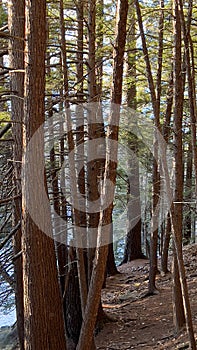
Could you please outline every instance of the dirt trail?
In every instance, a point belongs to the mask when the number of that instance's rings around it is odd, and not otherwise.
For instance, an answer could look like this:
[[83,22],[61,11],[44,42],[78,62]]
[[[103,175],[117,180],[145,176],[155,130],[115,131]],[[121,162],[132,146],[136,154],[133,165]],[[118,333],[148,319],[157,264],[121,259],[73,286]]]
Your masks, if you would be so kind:
[[[106,323],[96,338],[97,349],[104,350],[108,350],[144,349],[148,350],[157,349],[189,349],[186,330],[182,330],[179,334],[175,334],[173,325],[172,308],[171,274],[170,273],[165,276],[157,275],[157,282],[158,294],[156,295],[144,298],[148,287],[148,276],[149,264],[147,260],[136,260],[118,267],[121,274],[108,278],[106,287],[102,293],[102,299],[105,312],[115,321]],[[197,244],[184,248],[184,259],[187,272],[187,278],[190,296],[194,327],[197,339]]]

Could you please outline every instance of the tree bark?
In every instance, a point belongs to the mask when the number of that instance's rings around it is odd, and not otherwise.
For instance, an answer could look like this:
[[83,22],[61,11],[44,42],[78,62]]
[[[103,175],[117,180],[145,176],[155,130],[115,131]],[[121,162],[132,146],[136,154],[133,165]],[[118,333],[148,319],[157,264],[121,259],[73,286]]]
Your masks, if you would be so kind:
[[170,214],[168,213],[166,226],[165,228],[165,232],[163,245],[161,261],[161,268],[164,274],[165,272],[165,274],[169,271],[168,268],[168,252],[169,246],[171,235],[171,221]]
[[[192,150],[193,156],[194,167],[195,177],[197,179],[197,148],[196,123],[197,118],[196,97],[196,93],[194,68],[193,53],[193,46],[190,34],[190,28],[192,17],[192,11],[193,7],[192,4],[192,0],[189,1],[187,21],[187,24],[185,23],[183,7],[183,3],[182,0],[178,0],[178,3],[180,11],[180,16],[182,27],[183,35],[185,50],[186,72],[187,72],[188,84],[189,107],[190,111],[191,131]],[[195,185],[195,194],[197,198],[197,180],[196,180]]]
[[192,145],[191,141],[189,141],[187,153],[186,168],[185,190],[184,202],[185,201],[188,205],[186,203],[185,209],[186,207],[186,211],[184,219],[184,227],[183,232],[184,236],[184,244],[188,244],[191,242],[192,234],[192,221],[190,209],[190,205],[189,203],[192,201],[192,167],[193,163],[192,154]]
[[[183,218],[182,213],[183,189],[183,185],[182,142],[182,126],[183,104],[183,91],[182,68],[181,38],[181,30],[180,13],[179,13],[177,0],[175,0],[174,3],[174,48],[174,133],[175,167],[174,201],[175,201],[174,207],[174,211],[175,219],[177,227],[176,228],[179,233],[177,237],[179,249],[182,249],[182,222]],[[174,264],[173,270],[174,288],[174,317],[175,327],[178,331],[184,325],[185,321],[183,306],[183,302],[182,298],[179,270],[176,268],[178,263],[176,261],[178,257],[175,254],[173,262]]]
[[[150,259],[149,282],[149,294],[153,294],[156,288],[155,281],[156,274],[157,270],[157,254],[158,232],[158,219],[159,215],[158,208],[158,204],[160,193],[160,181],[158,167],[158,143],[156,137],[155,138],[153,148],[153,154],[154,158],[153,163],[153,197],[152,212],[151,229],[150,252]],[[148,51],[147,47],[142,18],[140,6],[138,0],[135,0],[135,4],[140,32],[141,36],[144,58],[146,65],[147,78],[149,86],[154,116],[154,121],[155,127],[159,130],[161,129],[160,124],[160,88],[162,65],[162,57],[158,56],[157,83],[157,94],[155,88]],[[163,11],[161,11],[160,24],[160,28],[159,43],[158,41],[160,56],[163,51]],[[163,7],[163,3],[161,0],[161,7]]]
[[[136,157],[132,157],[128,154],[128,166],[129,170],[128,179],[128,193],[129,201],[127,205],[127,211],[128,225],[125,249],[124,250],[124,255],[121,264],[126,263],[129,261],[140,258],[145,258],[142,252],[141,241],[141,210],[139,182],[139,162],[137,158],[137,140],[135,136],[129,134],[128,136],[127,145],[132,152],[136,155]],[[127,65],[127,75],[129,82],[127,88],[127,103],[128,107],[137,110],[136,94],[137,90],[136,89],[136,29],[135,27],[136,23],[136,19],[135,10],[133,6],[133,1],[130,1],[129,12],[129,31],[127,35],[127,43],[129,50],[127,57],[128,62]]]
[[[87,350],[91,349],[93,334],[97,317],[97,314],[100,300],[101,290],[103,284],[108,250],[108,246],[104,244],[102,233],[102,226],[108,225],[110,228],[112,209],[113,211],[113,204],[111,204],[102,214],[101,212],[98,235],[98,244],[95,255],[96,257],[93,268],[89,289],[86,309],[82,326],[77,350]],[[119,119],[119,110],[121,102],[122,93],[123,63],[126,39],[126,28],[128,8],[128,0],[120,0],[117,5],[116,40],[114,51],[113,85],[112,86],[112,97],[111,102],[118,104],[117,108],[113,108],[110,118],[109,123],[108,131],[107,135],[111,138],[116,141],[118,140],[118,129],[117,122]],[[106,180],[106,174],[115,186],[117,164],[114,161],[113,165],[107,158],[105,166],[104,185]],[[106,233],[109,239],[110,234],[110,230],[109,227]]]
[[[25,89],[24,93],[25,99],[23,140],[24,152],[29,145],[29,153],[25,153],[23,158],[24,168],[22,183],[22,240],[23,262],[24,314],[24,348],[30,350],[38,350],[55,349],[59,350],[66,349],[64,330],[63,314],[57,270],[55,252],[51,226],[49,202],[45,203],[42,197],[43,187],[46,189],[46,181],[44,171],[44,136],[42,126],[44,122],[45,72],[46,27],[46,2],[43,0],[26,0],[26,26],[25,37],[26,41],[25,54]],[[38,218],[44,217],[44,222],[42,222],[42,226],[48,234],[48,236],[36,225],[31,216],[28,209],[34,207],[38,212]],[[29,143],[35,132],[39,133],[39,140],[32,148]],[[34,185],[36,193],[31,190]]]
[[[12,134],[14,142],[13,151],[14,178],[13,179],[15,190],[14,194],[16,197],[14,201],[14,226],[21,220],[21,213],[22,209],[21,204],[21,173],[22,151],[22,133],[23,111],[24,83],[24,48],[25,26],[25,0],[12,0],[8,9],[8,21],[10,36],[9,52],[10,66],[12,69],[12,73],[10,73],[10,89],[12,92],[11,105],[12,115],[11,117],[13,122],[12,127]],[[15,278],[16,288],[15,297],[16,303],[17,325],[20,348],[24,350],[24,321],[23,298],[23,284],[22,261],[22,257],[20,257],[14,261]],[[13,241],[14,251],[14,255],[17,255],[21,250],[21,225],[14,237]]]

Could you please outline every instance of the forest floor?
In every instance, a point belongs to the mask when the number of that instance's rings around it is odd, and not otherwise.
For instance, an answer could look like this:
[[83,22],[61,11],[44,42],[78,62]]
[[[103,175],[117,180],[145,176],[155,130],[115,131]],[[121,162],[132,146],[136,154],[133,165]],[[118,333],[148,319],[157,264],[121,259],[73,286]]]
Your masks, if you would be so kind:
[[[172,277],[169,272],[165,277],[158,273],[156,284],[159,292],[153,296],[145,297],[148,289],[149,260],[135,260],[131,262],[118,267],[120,274],[107,278],[106,288],[102,289],[102,299],[104,310],[111,320],[103,325],[102,329],[96,337],[96,346],[97,350],[115,350],[138,349],[142,350],[165,349],[177,349],[181,350],[185,349],[189,349],[187,331],[184,329],[176,335],[173,325],[172,308]],[[195,335],[197,340],[197,244],[186,246],[183,250],[192,312]],[[0,331],[0,349],[12,350],[19,348],[12,345],[17,343],[15,328],[11,331],[2,329]],[[171,256],[169,260],[171,263]]]
[[[149,264],[148,260],[136,260],[118,267],[120,274],[107,278],[106,288],[102,292],[102,300],[105,313],[113,320],[104,324],[103,328],[96,337],[96,345],[98,350],[110,350],[143,349],[147,350],[158,349],[189,349],[187,331],[184,329],[176,335],[173,325],[172,306],[172,275],[169,273],[164,276],[158,273],[156,284],[158,291],[157,295],[145,297],[148,290],[148,280]],[[183,248],[186,271],[193,319],[195,336],[197,340],[197,243]]]

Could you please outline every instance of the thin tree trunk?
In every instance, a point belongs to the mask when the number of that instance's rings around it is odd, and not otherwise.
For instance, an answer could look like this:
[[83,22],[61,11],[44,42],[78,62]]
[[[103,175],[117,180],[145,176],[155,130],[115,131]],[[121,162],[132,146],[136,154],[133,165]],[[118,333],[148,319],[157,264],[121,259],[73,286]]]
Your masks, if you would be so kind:
[[[113,208],[112,204],[101,214],[98,235],[98,243],[96,251],[96,259],[93,268],[90,284],[86,308],[77,350],[90,350],[97,316],[101,293],[101,289],[103,284],[105,272],[108,249],[107,242],[103,242],[102,229],[106,229],[106,235],[109,239],[110,233],[111,216]],[[117,6],[116,43],[114,51],[113,85],[112,88],[112,97],[111,101],[118,104],[117,108],[113,108],[109,121],[108,134],[114,141],[118,141],[118,129],[117,122],[119,119],[119,107],[121,103],[122,91],[123,67],[123,62],[126,39],[126,27],[128,8],[128,0],[120,0]],[[104,185],[105,183],[107,174],[111,181],[115,184],[117,163],[111,164],[107,157],[105,168]],[[108,229],[102,228],[102,225],[108,225]],[[104,186],[104,191],[106,190]]]
[[178,0],[178,4],[180,9],[180,15],[183,33],[184,44],[185,46],[185,50],[186,68],[188,80],[188,90],[189,102],[190,114],[191,126],[192,146],[193,160],[194,164],[195,180],[196,180],[195,185],[195,193],[197,198],[197,149],[196,144],[197,146],[196,125],[197,118],[196,101],[195,74],[193,74],[194,70],[192,72],[191,63],[191,58],[193,59],[192,55],[193,51],[191,39],[190,34],[190,27],[192,16],[193,1],[191,0],[189,2],[189,8],[188,12],[187,25],[186,25],[184,17],[183,4],[182,0]]
[[111,227],[110,242],[111,242],[108,247],[108,254],[106,268],[106,275],[111,276],[113,276],[120,273],[119,272],[117,269],[115,261],[113,245],[113,223],[111,223]]
[[163,245],[161,261],[161,268],[164,274],[165,272],[165,274],[169,271],[168,268],[168,252],[169,246],[171,235],[171,221],[170,214],[168,213],[166,226],[165,228],[165,232]]
[[[174,201],[175,199],[174,211],[175,219],[177,227],[176,228],[180,235],[177,237],[178,243],[178,249],[182,249],[182,222],[183,218],[182,213],[183,189],[183,175],[182,152],[182,126],[183,104],[183,92],[182,65],[181,42],[181,30],[180,13],[179,13],[177,0],[174,0],[174,19],[175,17],[174,26],[174,127],[175,159],[175,168]],[[179,282],[180,278],[179,273],[179,269],[177,269],[177,258],[176,253],[173,260],[174,265],[173,269],[174,287],[173,294],[174,292],[174,315],[175,327],[178,331],[184,325],[185,321],[181,289],[181,286]]]
[[165,178],[166,186],[166,191],[168,203],[169,207],[171,204],[171,208],[170,212],[171,214],[172,232],[176,254],[178,264],[178,268],[180,276],[181,290],[183,299],[184,311],[189,339],[190,343],[191,349],[196,350],[196,346],[193,329],[192,318],[189,297],[187,283],[186,279],[184,263],[183,256],[180,231],[178,229],[178,225],[176,217],[173,195],[173,192],[171,187],[166,155],[166,146],[158,134],[160,152],[162,159],[162,165]]
[[[153,109],[154,117],[154,123],[157,129],[160,130],[160,98],[161,90],[160,92],[162,63],[163,41],[163,9],[161,12],[160,22],[159,45],[158,65],[157,76],[157,92],[156,94],[152,73],[148,50],[147,47],[142,18],[140,6],[138,0],[135,0],[135,4],[140,32],[141,35],[142,45],[146,67],[147,77],[151,96],[151,100]],[[155,284],[155,280],[157,269],[157,253],[158,231],[158,220],[159,214],[158,209],[158,205],[160,189],[160,183],[158,167],[158,143],[155,136],[153,148],[153,154],[154,158],[153,163],[153,206],[152,210],[151,233],[150,256],[149,285],[149,294],[153,294],[156,288]],[[163,7],[163,1],[161,1],[161,7]]]
[[[173,68],[170,75],[169,88],[168,86],[167,99],[167,104],[164,123],[162,130],[162,134],[166,144],[168,144],[170,135],[170,126],[172,111],[174,94],[173,93],[173,85],[174,79]],[[161,267],[163,272],[166,273],[168,272],[168,252],[171,235],[171,222],[170,213],[168,213],[167,217],[167,221],[165,229],[164,239],[163,244],[161,262]]]
[[[77,80],[81,82],[77,92],[79,101],[83,103],[83,93],[84,95],[83,86],[83,76],[84,72],[83,67],[83,37],[84,31],[83,27],[84,15],[84,5],[83,1],[79,0],[77,6],[78,31],[78,35],[77,39],[78,43],[78,48],[77,61],[78,59],[77,68]],[[77,258],[79,282],[81,301],[82,315],[84,315],[86,305],[87,297],[87,279],[85,265],[84,256],[85,254],[87,258],[87,251],[80,247],[77,247]],[[85,163],[84,147],[80,147],[80,152],[78,156],[78,160],[77,165],[78,169],[77,174],[79,174],[78,183],[80,193],[85,196],[85,190],[86,192],[85,183]],[[77,133],[76,138],[76,145],[78,146],[84,144],[84,121],[83,123],[84,117],[83,109],[80,105],[77,109],[77,114],[76,129]],[[84,204],[79,213],[76,209],[75,213],[76,223],[79,227],[87,228],[87,224],[86,209]],[[84,247],[86,247],[87,241],[87,235],[85,238]]]
[[[9,50],[10,66],[12,68],[11,79],[10,78],[11,84],[10,88],[12,92],[11,104],[12,116],[12,133],[14,141],[13,154],[14,178],[15,196],[17,197],[14,202],[14,226],[21,220],[21,213],[22,209],[21,202],[21,173],[22,151],[22,132],[23,110],[24,84],[24,47],[25,25],[25,0],[12,0],[8,9],[9,21],[9,29],[11,37]],[[24,321],[23,298],[23,284],[22,261],[22,257],[17,258],[14,262],[16,289],[15,297],[16,303],[17,325],[19,341],[21,350],[24,350]],[[15,235],[13,241],[14,249],[14,255],[17,255],[21,250],[21,227]],[[17,72],[14,71],[16,68]]]
[[[88,137],[90,141],[98,139],[103,140],[103,147],[105,151],[105,135],[104,124],[103,120],[102,109],[99,102],[101,97],[98,93],[97,85],[96,72],[96,0],[89,0],[88,33],[89,44],[89,48],[88,61],[89,59],[88,81],[89,101],[94,103],[88,116]],[[99,181],[102,181],[104,172],[105,163],[105,159],[95,159],[100,157],[94,155],[95,149],[96,148],[92,146],[92,142],[90,142],[88,150],[88,159],[90,156],[90,159],[95,158],[92,160],[88,161],[87,168],[88,205],[91,207],[91,202],[95,201],[100,199],[99,186]],[[100,214],[98,210],[97,212],[91,213],[88,214],[88,242],[90,243],[90,247],[88,247],[88,283],[90,283],[93,265],[93,261],[95,257],[95,251],[97,236],[91,233],[91,229],[97,229],[99,225]],[[100,301],[100,309],[103,307]],[[93,157],[91,156],[93,151]]]
[[[66,116],[67,126],[69,131],[67,136],[68,138],[68,146],[70,154],[70,166],[71,188],[76,192],[78,187],[77,182],[75,175],[75,168],[74,159],[72,156],[72,152],[75,146],[74,141],[72,129],[72,123],[69,109],[68,96],[69,87],[68,80],[67,53],[66,47],[64,17],[64,7],[63,0],[60,0],[60,15],[61,37],[62,63],[63,82],[64,90],[64,107]],[[85,270],[83,250],[81,248],[82,244],[76,244],[76,254],[78,262],[77,265],[77,269],[79,281],[79,287],[78,284],[78,279],[76,282],[76,277],[69,281],[74,285],[69,287],[69,293],[72,293],[67,298],[67,300],[73,300],[72,289],[75,291],[75,299],[77,300],[78,296],[77,293],[81,294],[80,295],[81,305],[81,311],[83,316],[86,303],[87,296],[86,275]],[[83,39],[83,9],[82,4],[78,6],[79,26],[79,34],[78,43],[80,46],[80,52],[84,51],[83,50],[83,41],[81,42]],[[75,208],[72,208],[74,223],[76,227],[81,226],[85,223],[86,225],[86,219],[83,215],[83,219],[81,221],[81,214],[79,210]],[[70,318],[72,319],[73,327],[74,327],[75,320],[76,314],[78,310],[77,302],[75,302],[76,307],[73,307],[70,312],[68,323],[70,323]],[[83,74],[82,63],[83,56],[80,55],[80,66],[78,69],[78,79],[81,79],[81,75]],[[78,339],[80,330],[78,329],[73,339],[76,345]],[[81,239],[81,233],[75,232],[75,238],[77,242]],[[82,136],[82,140],[78,137],[77,142],[78,146],[83,140],[83,129],[81,135],[81,129],[79,136]],[[83,83],[80,87],[80,99],[83,88]],[[65,317],[67,314],[67,305],[65,305]],[[83,190],[83,185],[81,181],[80,186],[80,190]],[[81,117],[81,113],[79,113],[78,117]],[[66,324],[68,319],[65,319]],[[80,324],[78,321],[78,328]]]
[[97,47],[100,52],[98,53],[97,54],[96,60],[97,68],[97,86],[98,100],[100,101],[102,100],[103,86],[103,54],[101,50],[102,46],[103,48],[104,32],[104,28],[105,24],[103,16],[104,14],[104,0],[99,0],[98,3],[97,10],[98,22],[96,28],[96,43]]
[[[186,166],[186,170],[185,189],[185,193],[184,200],[186,203],[190,203],[192,200],[192,167],[193,163],[192,154],[192,145],[191,141],[189,141],[187,153]],[[192,234],[192,222],[191,213],[189,209],[190,207],[191,206],[186,204],[186,211],[184,219],[184,228],[183,232],[184,236],[184,244],[188,244],[191,242]]]
[[[145,258],[142,252],[141,245],[141,210],[139,182],[139,162],[137,157],[131,157],[128,153],[128,167],[129,171],[128,178],[128,194],[129,200],[127,206],[127,211],[128,223],[126,243],[124,252],[124,256],[121,264],[125,263],[134,259]],[[129,9],[129,31],[127,37],[127,43],[129,50],[127,60],[128,60],[127,67],[127,74],[129,81],[127,89],[127,103],[128,107],[137,110],[136,95],[136,31],[135,27],[136,21],[135,9],[133,7],[133,1],[131,1]],[[127,145],[136,156],[137,153],[137,140],[135,136],[129,134],[128,136]]]

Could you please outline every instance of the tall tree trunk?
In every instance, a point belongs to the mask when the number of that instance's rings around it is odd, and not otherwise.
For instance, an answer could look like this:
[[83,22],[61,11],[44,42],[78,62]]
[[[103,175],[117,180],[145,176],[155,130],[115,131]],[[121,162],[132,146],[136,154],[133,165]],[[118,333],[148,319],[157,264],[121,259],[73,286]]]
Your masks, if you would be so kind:
[[[103,283],[105,273],[106,263],[108,251],[107,240],[103,241],[102,228],[106,230],[106,237],[110,237],[110,232],[111,216],[113,208],[113,203],[102,213],[101,213],[98,234],[98,245],[96,249],[96,259],[94,263],[90,284],[86,308],[77,350],[90,350],[94,331],[101,294],[101,290]],[[121,102],[122,93],[123,63],[126,39],[126,28],[128,8],[128,0],[119,0],[117,7],[116,42],[114,49],[114,61],[113,74],[112,97],[111,102],[117,104],[116,109],[113,105],[109,123],[108,132],[108,136],[116,142],[118,139],[118,128],[117,121],[119,121],[119,110]],[[106,180],[106,174],[115,186],[117,162],[111,164],[110,159],[107,158],[105,166],[104,185]],[[109,225],[107,230],[104,225]],[[110,153],[112,150],[108,149]],[[106,189],[104,186],[104,192]]]
[[[25,25],[25,0],[12,0],[8,9],[9,21],[9,29],[11,37],[9,51],[10,67],[12,68],[12,72],[10,78],[11,85],[10,88],[12,92],[11,106],[12,110],[12,133],[14,141],[13,154],[14,176],[15,197],[14,204],[14,226],[21,220],[21,173],[22,151],[22,133],[23,111],[24,83],[24,47]],[[19,340],[21,350],[24,350],[24,324],[23,301],[23,284],[22,261],[21,255],[14,262],[16,289],[15,297],[16,301],[17,324]],[[21,250],[21,227],[15,235],[13,241],[14,249],[14,254],[17,255]]]
[[[83,68],[83,51],[84,47],[83,43],[84,27],[83,29],[84,13],[84,5],[83,1],[79,0],[77,6],[78,32],[78,52],[77,56],[78,60],[77,67],[77,80],[81,82],[77,93],[78,95],[78,99],[83,102],[84,91],[83,80],[84,69]],[[85,263],[87,259],[87,251],[80,247],[77,247],[77,261],[80,293],[81,299],[82,315],[84,315],[86,305],[87,297],[87,267]],[[85,196],[85,190],[86,192],[85,183],[85,160],[84,147],[80,147],[80,151],[78,155],[78,159],[77,166],[79,170],[76,174],[79,174],[78,181],[79,192]],[[84,132],[85,134],[84,125],[84,114],[83,107],[79,106],[77,109],[76,131],[77,131],[76,140],[76,145],[78,146],[84,144],[85,139]],[[76,223],[79,227],[87,228],[87,220],[85,204],[80,207],[81,211],[75,211],[75,215]],[[84,247],[86,247],[87,241],[87,235],[85,235]]]
[[[161,78],[162,64],[163,42],[163,7],[164,5],[162,0],[160,4],[161,8],[160,22],[159,24],[160,28],[158,46],[158,58],[157,81],[156,92],[152,73],[148,50],[147,47],[142,18],[140,6],[138,0],[135,0],[135,4],[140,32],[141,35],[142,45],[146,67],[147,77],[151,96],[151,100],[153,109],[154,117],[154,122],[156,129],[160,130],[160,110]],[[153,163],[153,202],[151,226],[151,233],[150,256],[149,285],[149,294],[153,294],[156,288],[155,284],[155,280],[157,269],[157,253],[158,231],[158,225],[159,209],[158,205],[160,194],[160,182],[158,166],[158,143],[155,135],[155,137],[153,148],[153,154],[154,158]]]
[[[174,314],[177,328],[184,325],[184,320],[181,316],[183,307],[184,304],[184,311],[189,339],[191,349],[196,349],[196,345],[193,328],[191,311],[188,290],[186,279],[182,248],[182,220],[182,209],[179,207],[182,202],[174,200],[170,180],[166,156],[166,145],[160,140],[159,144],[160,152],[162,156],[162,162],[166,185],[167,198],[168,200],[168,205],[171,205],[171,217],[175,256],[175,262],[174,266],[175,270],[174,276],[174,284],[178,281],[180,282],[181,292],[178,284],[176,286],[175,295],[176,299],[174,304],[175,308],[175,312]],[[173,4],[174,12],[174,26],[175,60],[174,65],[175,87],[174,86],[175,94],[175,107],[176,109],[174,113],[175,141],[176,148],[175,149],[175,157],[177,161],[175,172],[175,192],[174,197],[181,196],[179,192],[179,185],[177,182],[179,176],[178,163],[182,169],[182,162],[179,161],[182,157],[182,118],[183,88],[181,64],[181,36],[180,15],[177,0],[175,0]],[[180,171],[181,176],[180,180],[182,185],[183,179],[183,175]],[[178,269],[179,275],[176,274],[177,268],[178,265]]]
[[[182,251],[182,222],[183,218],[182,213],[183,189],[183,175],[182,152],[182,125],[183,103],[183,91],[182,68],[181,39],[181,30],[180,13],[179,13],[177,0],[175,0],[174,3],[174,48],[174,133],[175,155],[175,182],[174,186],[175,190],[174,197],[175,203],[174,212],[177,225],[177,230],[179,233],[178,239],[179,247]],[[174,264],[173,270],[174,286],[173,290],[174,298],[174,319],[175,327],[178,331],[184,326],[185,321],[181,288],[179,272],[177,268],[178,264],[176,254],[174,254],[173,264]]]
[[[26,0],[26,26],[25,37],[26,41],[25,54],[25,89],[24,94],[25,98],[24,121],[24,140],[23,147],[26,152],[23,159],[24,165],[24,170],[22,182],[22,239],[23,261],[24,313],[24,348],[29,350],[66,349],[64,330],[63,314],[57,270],[55,252],[50,219],[50,211],[49,202],[45,203],[42,195],[43,190],[46,186],[44,170],[44,138],[43,129],[39,129],[44,124],[45,71],[46,27],[46,2],[43,0]],[[30,141],[35,132],[39,133],[39,139],[37,144],[30,146]],[[33,220],[29,210],[33,210],[38,213],[37,219],[43,221],[36,224]],[[49,237],[42,231],[48,232]],[[38,227],[39,223],[42,227],[42,229]]]
[[185,188],[185,192],[184,201],[187,203],[185,207],[186,211],[184,219],[184,227],[183,231],[184,237],[184,244],[188,244],[191,242],[192,234],[192,221],[190,209],[190,204],[189,204],[192,200],[192,167],[193,163],[192,154],[192,145],[191,141],[189,141],[188,148],[186,155],[187,159],[186,160],[186,171]]
[[183,7],[183,3],[182,0],[178,0],[180,11],[180,15],[183,33],[184,44],[185,48],[185,55],[186,67],[188,82],[188,86],[189,106],[190,110],[191,130],[191,135],[193,159],[194,164],[195,180],[195,194],[197,198],[197,149],[196,144],[197,146],[196,125],[197,116],[196,99],[196,89],[195,84],[196,86],[194,70],[193,51],[193,46],[190,34],[190,27],[192,18],[193,0],[189,1],[187,21],[187,24],[185,23]]
[[[189,298],[188,290],[185,271],[183,256],[181,241],[181,237],[180,232],[178,229],[178,225],[176,219],[176,215],[174,203],[173,193],[170,182],[170,178],[168,169],[166,153],[166,146],[158,134],[158,138],[160,139],[159,144],[160,153],[162,158],[162,162],[163,170],[165,178],[166,186],[166,190],[168,205],[171,205],[170,213],[171,213],[172,232],[174,244],[175,252],[178,264],[179,276],[180,276],[179,281],[181,285],[181,291],[184,302],[184,316],[185,314],[187,328],[190,344],[191,349],[196,350],[196,345],[193,328],[192,317]],[[174,283],[176,282],[174,278]],[[181,301],[179,298],[179,302]],[[182,304],[180,307],[182,308]],[[178,307],[178,301],[177,304]]]
[[[97,86],[97,96],[98,101],[102,103],[103,87],[103,54],[101,50],[103,48],[104,42],[104,25],[105,27],[104,18],[104,2],[103,0],[99,0],[98,2],[97,9],[97,19],[98,17],[96,28],[96,46],[97,50],[96,59],[96,64]],[[108,247],[108,255],[106,267],[107,271],[107,274],[111,276],[117,274],[118,274],[118,272],[115,261],[113,245],[113,226],[112,224],[111,237],[110,242],[111,242]],[[101,161],[102,167],[103,168],[102,173],[104,172],[104,161]],[[104,122],[103,125],[103,133],[102,137],[104,138],[105,137],[104,128]],[[100,311],[101,316],[104,315],[104,311]],[[103,142],[103,146],[105,147],[105,142]],[[103,109],[102,107],[101,113],[103,113]],[[101,178],[101,174],[100,172],[100,176]]]
[[[76,271],[76,264],[70,269],[68,277],[68,288],[66,283],[65,290],[64,310],[66,327],[68,335],[72,340],[76,346],[79,336],[82,321],[81,314],[83,315],[87,297],[86,275],[85,270],[83,250],[82,250],[80,245],[77,244],[76,252],[77,260],[77,274]],[[66,116],[67,126],[69,131],[67,136],[68,138],[68,146],[71,157],[70,158],[70,167],[71,187],[76,193],[78,188],[77,184],[77,180],[75,176],[75,168],[74,159],[71,154],[75,146],[72,128],[72,124],[68,99],[69,88],[68,73],[67,59],[66,36],[64,18],[64,5],[63,0],[60,0],[60,16],[61,38],[62,68],[64,95],[64,109]],[[78,34],[78,41],[80,57],[79,66],[77,70],[78,78],[81,82],[78,94],[82,99],[83,87],[82,79],[83,69],[83,53],[82,55],[83,47],[83,4],[78,4],[78,11],[79,25]],[[86,216],[81,217],[81,213],[77,208],[72,208],[73,220],[76,227],[80,227],[86,224]],[[79,133],[77,137],[77,146],[83,141],[83,125],[82,129],[77,126]],[[79,188],[83,193],[84,187],[83,189],[84,184],[82,179],[79,184]],[[75,237],[76,241],[82,238],[78,236],[82,233],[75,232]],[[78,322],[75,324],[77,312],[79,315]],[[78,117],[81,118],[81,112],[79,109]],[[72,305],[69,304],[72,300]],[[73,259],[71,258],[71,264]],[[80,305],[78,304],[80,299]]]
[[100,0],[98,1],[97,10],[97,16],[98,20],[96,28],[96,43],[98,51],[96,58],[97,72],[96,71],[97,79],[97,88],[98,98],[100,102],[102,100],[103,88],[103,52],[101,51],[103,47],[104,42],[104,24],[105,26],[104,19],[104,0]]
[[78,99],[77,97],[78,103],[82,103],[84,100],[84,93],[83,88],[84,90],[83,78],[84,72],[83,65],[83,61],[84,53],[83,55],[84,47],[84,1],[82,0],[78,0],[76,9],[77,13],[77,20],[78,24],[77,31],[77,75],[77,81],[80,82],[79,85],[77,93]]
[[[88,59],[89,63],[88,68],[88,81],[89,101],[94,103],[88,116],[88,137],[90,141],[88,149],[88,158],[93,159],[87,162],[87,176],[88,198],[89,208],[91,208],[91,202],[98,200],[100,200],[99,183],[103,178],[105,163],[105,159],[101,157],[101,160],[95,153],[95,146],[92,146],[91,140],[102,139],[102,146],[105,151],[105,133],[102,110],[100,103],[101,96],[100,95],[97,87],[96,66],[96,0],[89,0],[88,5],[89,5],[88,28],[88,40],[89,46]],[[98,229],[99,225],[100,214],[98,210],[95,212],[88,213],[88,236],[87,238],[90,245],[88,248],[88,283],[90,283],[95,255],[95,248],[97,244],[97,239],[96,235],[92,234],[92,230]],[[100,315],[104,314],[101,301],[99,302],[99,313]]]
[[[173,93],[173,87],[174,77],[173,66],[171,71],[169,85],[167,93],[167,103],[165,115],[165,118],[162,130],[162,134],[164,139],[167,145],[169,143],[170,131],[170,126],[172,111],[174,94]],[[163,272],[166,273],[168,272],[168,252],[171,235],[171,220],[170,213],[168,213],[167,218],[167,222],[166,224],[164,237],[162,250],[161,267]]]
[[[128,193],[129,201],[127,205],[128,227],[126,242],[123,259],[121,263],[125,263],[134,259],[143,258],[145,257],[142,252],[141,245],[141,210],[139,182],[139,162],[137,157],[132,157],[128,155],[128,168],[130,172],[128,176],[129,180],[128,187]],[[127,37],[127,42],[129,49],[127,60],[128,60],[127,67],[127,74],[129,82],[127,89],[127,104],[129,108],[136,110],[137,106],[136,99],[136,31],[135,27],[136,21],[135,11],[133,7],[133,1],[130,1],[129,14],[129,31]],[[136,156],[137,150],[137,140],[134,135],[128,135],[128,139],[127,144],[129,148]]]

